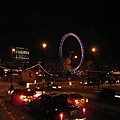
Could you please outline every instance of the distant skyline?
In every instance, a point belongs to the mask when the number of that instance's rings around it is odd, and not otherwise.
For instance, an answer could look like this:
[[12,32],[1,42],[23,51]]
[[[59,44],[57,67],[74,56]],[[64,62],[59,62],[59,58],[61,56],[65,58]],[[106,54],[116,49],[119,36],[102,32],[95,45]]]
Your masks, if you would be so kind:
[[[89,60],[91,56],[91,46],[97,46],[100,53],[104,54],[108,59],[112,56],[116,57],[120,59],[119,53],[120,55],[119,47],[120,43],[119,36],[119,23],[120,19],[119,17],[120,11],[119,4],[115,1],[86,1],[83,0],[79,3],[73,1],[69,1],[69,3],[66,2],[62,0],[55,2],[50,1],[45,2],[41,1],[37,2],[24,2],[10,2],[2,3],[1,1],[0,8],[0,42],[1,40],[0,47],[0,59],[5,60],[9,60],[11,55],[11,48],[15,46],[26,47],[30,48],[30,53],[32,61],[40,60],[43,56],[43,51],[40,47],[40,43],[45,40],[48,44],[47,48],[46,53],[51,54],[51,59],[59,58],[59,45],[60,41],[65,34],[70,33],[74,33],[80,37],[83,43],[85,51],[85,60]],[[72,42],[66,40],[66,51],[71,48],[76,44],[74,37]]]

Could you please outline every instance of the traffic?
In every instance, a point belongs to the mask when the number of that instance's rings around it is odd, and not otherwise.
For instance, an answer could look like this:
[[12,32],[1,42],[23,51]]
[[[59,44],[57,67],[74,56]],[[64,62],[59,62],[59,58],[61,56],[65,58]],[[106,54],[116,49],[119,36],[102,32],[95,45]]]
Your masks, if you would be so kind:
[[[17,87],[14,87],[14,93],[7,95],[5,93],[4,97],[3,102],[4,100],[4,106],[5,104],[8,112],[10,108],[10,112],[14,113],[15,120],[17,116],[17,120],[22,120],[24,116],[25,120],[29,119],[30,120],[76,120],[91,120],[95,119],[96,120],[100,120],[101,118],[100,113],[105,116],[107,115],[108,113],[107,118],[113,118],[113,116],[118,119],[119,115],[119,110],[118,106],[112,106],[106,102],[110,99],[105,99],[105,101],[104,102],[99,99],[96,95],[97,94],[85,94],[88,92],[83,93],[83,91],[90,91],[91,88],[92,90],[92,86],[88,87],[89,86],[78,86],[74,87],[74,85],[70,87],[69,86],[65,86],[61,84],[61,89],[59,90],[50,89],[52,90],[45,89],[47,88],[42,89],[39,84],[35,83],[37,84],[30,84],[28,88],[28,86],[23,86],[17,85]],[[112,111],[109,113],[113,112],[110,114],[106,111]],[[102,110],[104,113],[99,112]],[[96,112],[97,116],[95,114]],[[110,106],[109,108],[107,107]]]

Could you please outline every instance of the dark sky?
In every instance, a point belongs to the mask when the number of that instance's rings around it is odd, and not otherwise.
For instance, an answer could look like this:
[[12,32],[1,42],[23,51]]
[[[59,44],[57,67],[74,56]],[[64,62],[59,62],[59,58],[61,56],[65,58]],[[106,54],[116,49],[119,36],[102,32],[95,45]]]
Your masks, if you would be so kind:
[[[119,19],[120,12],[119,7],[119,3],[115,1],[93,0],[91,3],[91,0],[82,0],[78,2],[72,1],[65,2],[65,0],[60,0],[56,2],[49,1],[29,2],[31,1],[12,2],[1,2],[0,5],[0,58],[3,60],[10,60],[11,52],[11,48],[15,46],[28,47],[30,50],[31,60],[36,61],[42,59],[43,55],[43,51],[40,45],[41,41],[46,41],[48,44],[46,51],[45,50],[46,54],[50,54],[51,58],[58,58],[58,52],[59,46],[61,39],[65,34],[70,33],[74,33],[79,36],[83,43],[85,51],[85,60],[89,59],[90,55],[90,50],[92,46],[97,46],[99,51],[99,52],[103,53],[108,56],[113,55],[119,57],[120,52],[119,51],[120,40],[119,30],[120,26],[119,25],[120,17]],[[74,51],[79,49],[74,48],[75,44],[75,38],[70,38],[74,40],[71,42],[67,40],[65,46],[67,51],[71,47]]]

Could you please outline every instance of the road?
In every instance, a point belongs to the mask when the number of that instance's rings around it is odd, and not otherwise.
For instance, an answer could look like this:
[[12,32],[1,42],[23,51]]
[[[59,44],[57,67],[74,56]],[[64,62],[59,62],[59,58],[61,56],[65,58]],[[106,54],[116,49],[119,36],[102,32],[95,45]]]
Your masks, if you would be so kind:
[[[93,95],[93,86],[92,88],[87,86],[81,86],[77,87],[73,86],[71,87],[67,86],[69,87],[63,87],[62,91],[76,91],[80,93],[84,96],[89,98],[89,104],[88,104],[86,112],[87,120],[119,120],[120,116],[120,106],[114,103],[109,102],[100,100],[94,93]],[[28,107],[26,106],[14,107],[16,106],[11,105],[10,101],[10,97],[7,96],[6,92],[10,83],[9,84],[4,83],[0,83],[0,115],[0,120],[37,120],[39,119],[34,116],[30,115],[28,111]],[[21,87],[15,84],[15,87],[19,87],[19,88]]]

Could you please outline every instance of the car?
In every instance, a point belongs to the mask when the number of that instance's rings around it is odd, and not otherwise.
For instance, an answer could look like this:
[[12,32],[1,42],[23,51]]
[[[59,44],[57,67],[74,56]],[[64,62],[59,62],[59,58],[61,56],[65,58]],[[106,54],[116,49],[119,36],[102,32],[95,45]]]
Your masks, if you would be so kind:
[[120,91],[115,91],[115,98],[120,99]]
[[39,87],[35,87],[37,88],[33,88],[33,89],[35,92],[34,98],[36,98],[41,95],[46,93],[45,90],[44,90]]
[[41,118],[48,120],[86,120],[86,108],[82,107],[77,107],[71,104],[69,104],[66,98],[66,97],[63,96],[59,94],[45,94],[43,95],[42,95],[33,100],[29,103],[29,113],[34,115],[35,116],[39,117],[37,118]]
[[40,84],[32,84],[28,86],[30,87],[29,88],[35,91],[36,93],[36,97],[38,97],[40,95],[45,94],[45,90],[42,88]]
[[61,86],[56,84],[53,82],[49,82],[44,85],[45,89],[52,90],[61,90],[62,87]]
[[120,80],[116,79],[107,79],[109,80],[105,80],[105,84],[119,84],[120,82]]
[[75,92],[64,92],[60,94],[64,96],[67,98],[68,103],[73,104],[76,106],[81,106],[86,107],[88,104],[88,98],[84,97],[79,93]]
[[89,80],[88,78],[84,78],[86,79],[80,81],[80,85],[84,86],[88,86],[93,85],[93,84],[92,80]]
[[36,98],[36,94],[35,90],[33,90],[29,88],[25,88],[23,89],[15,89],[12,95],[11,96],[11,103],[16,106],[24,105],[28,105],[28,104],[31,100]]

